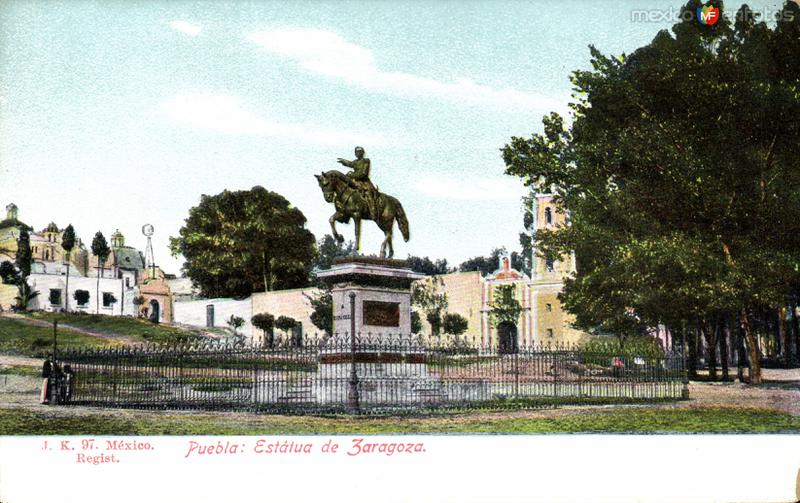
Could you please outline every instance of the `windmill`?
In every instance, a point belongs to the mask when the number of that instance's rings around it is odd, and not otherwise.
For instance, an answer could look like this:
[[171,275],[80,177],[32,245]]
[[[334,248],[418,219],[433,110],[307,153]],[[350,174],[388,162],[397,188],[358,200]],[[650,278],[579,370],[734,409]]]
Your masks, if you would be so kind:
[[143,235],[147,238],[147,242],[145,252],[145,267],[150,270],[150,276],[152,280],[156,277],[155,272],[155,267],[154,254],[152,244],[152,236],[154,232],[154,226],[148,223],[142,227],[142,231]]

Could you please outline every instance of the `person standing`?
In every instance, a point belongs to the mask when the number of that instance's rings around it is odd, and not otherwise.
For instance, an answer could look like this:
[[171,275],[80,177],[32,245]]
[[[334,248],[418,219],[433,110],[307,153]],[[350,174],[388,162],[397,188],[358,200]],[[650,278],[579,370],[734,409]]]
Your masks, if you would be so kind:
[[63,368],[63,373],[61,381],[60,390],[60,395],[61,403],[69,403],[72,395],[73,386],[74,382],[74,373],[71,368],[70,364],[65,364]]
[[42,386],[40,396],[40,402],[43,404],[47,404],[50,396],[50,380],[52,372],[52,366],[51,362],[49,358],[46,358],[43,364],[42,371]]

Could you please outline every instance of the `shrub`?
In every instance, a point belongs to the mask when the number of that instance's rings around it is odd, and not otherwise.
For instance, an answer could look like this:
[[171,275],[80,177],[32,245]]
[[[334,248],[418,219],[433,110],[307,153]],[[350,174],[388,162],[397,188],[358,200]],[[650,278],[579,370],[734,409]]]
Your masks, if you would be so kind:
[[277,328],[284,331],[288,331],[292,329],[297,324],[296,320],[290,317],[284,316],[279,316],[275,321],[274,325]]
[[468,320],[462,316],[456,313],[448,313],[443,317],[442,324],[443,331],[447,334],[450,334],[456,336],[463,334],[468,328]]
[[275,317],[268,313],[260,313],[255,315],[251,319],[251,323],[257,328],[265,332],[272,330],[275,325]]
[[274,339],[273,329],[275,324],[275,320],[274,316],[268,313],[260,313],[255,315],[251,319],[251,323],[257,328],[263,331],[264,336],[263,343],[271,348],[275,340]]
[[419,312],[415,311],[411,311],[411,319],[410,321],[412,334],[419,334],[422,330],[422,324]]

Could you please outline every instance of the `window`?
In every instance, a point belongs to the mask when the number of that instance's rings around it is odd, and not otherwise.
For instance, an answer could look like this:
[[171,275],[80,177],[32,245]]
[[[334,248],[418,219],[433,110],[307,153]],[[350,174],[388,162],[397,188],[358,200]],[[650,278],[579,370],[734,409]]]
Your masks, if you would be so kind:
[[552,211],[551,207],[546,207],[544,213],[545,225],[550,226],[553,222],[553,218]]
[[102,295],[102,304],[104,308],[111,308],[116,301],[116,299],[112,293],[108,292],[103,292]]
[[45,260],[49,260],[50,258],[50,254],[49,250],[46,250],[45,253]]
[[49,298],[51,305],[56,306],[60,306],[61,304],[61,289],[50,289]]
[[125,279],[125,286],[126,288],[130,288],[130,279],[131,278],[127,277]]
[[546,260],[546,270],[549,272],[554,272],[554,260],[550,258],[549,258],[547,259]]
[[548,339],[549,338],[553,338],[554,336],[554,332],[552,328],[548,328],[546,331]]
[[552,312],[552,304],[548,303],[546,305],[546,311],[548,312]]

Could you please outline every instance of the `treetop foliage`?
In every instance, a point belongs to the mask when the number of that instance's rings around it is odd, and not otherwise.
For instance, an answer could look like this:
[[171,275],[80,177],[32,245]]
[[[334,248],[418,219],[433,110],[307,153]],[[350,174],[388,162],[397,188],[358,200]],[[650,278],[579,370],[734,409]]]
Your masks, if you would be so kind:
[[257,186],[249,190],[223,192],[214,196],[203,195],[199,205],[190,209],[188,217],[178,236],[170,238],[173,256],[180,254],[186,259],[183,270],[205,297],[245,297],[255,292],[306,286],[315,253],[315,237],[305,227],[306,219],[302,212],[293,206],[281,195]]

